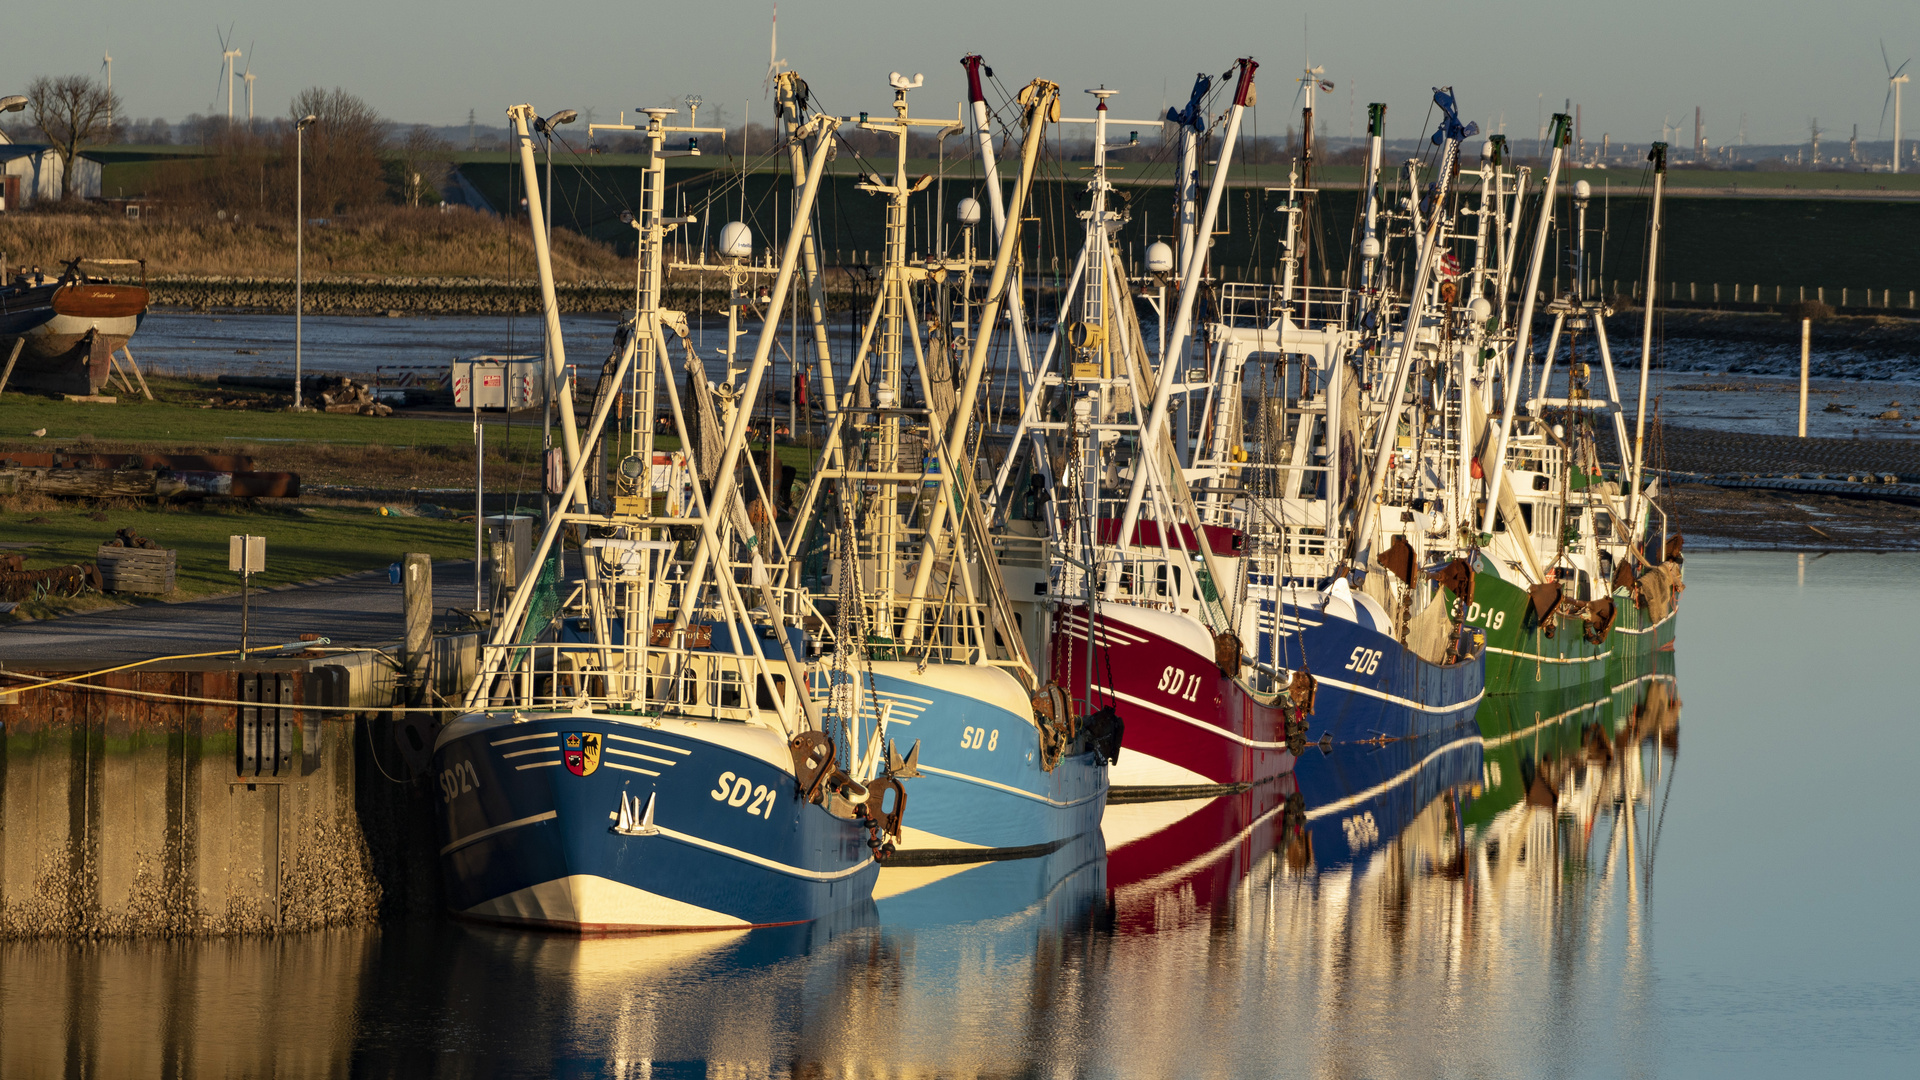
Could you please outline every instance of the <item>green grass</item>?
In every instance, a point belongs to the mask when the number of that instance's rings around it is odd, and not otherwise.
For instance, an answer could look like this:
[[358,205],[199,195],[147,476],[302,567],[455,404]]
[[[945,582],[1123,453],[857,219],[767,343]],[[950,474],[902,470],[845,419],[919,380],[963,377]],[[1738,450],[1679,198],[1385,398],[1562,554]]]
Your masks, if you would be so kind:
[[[425,552],[437,559],[472,558],[473,524],[413,517],[383,517],[372,507],[247,506],[215,503],[107,508],[105,521],[92,520],[93,504],[63,503],[49,509],[0,512],[0,531],[13,541],[32,541],[34,546],[19,550],[30,568],[93,562],[98,545],[112,539],[116,529],[128,528],[176,551],[176,592],[168,600],[237,592],[240,579],[227,569],[228,537],[246,533],[267,537],[267,571],[253,576],[253,585],[261,588],[347,573],[382,569],[408,552]],[[134,597],[114,593],[112,599],[132,601]],[[27,524],[35,518],[47,519],[44,524]]]
[[[166,401],[149,402],[120,392],[118,405],[77,403],[24,394],[0,399],[0,441],[21,446],[33,441],[76,450],[75,440],[170,443],[214,447],[223,442],[308,442],[353,445],[428,446],[472,445],[472,426],[463,420],[217,409]],[[516,419],[513,432],[516,446],[523,437],[538,441],[539,423]],[[491,443],[496,425],[504,427],[505,419],[498,416],[487,418]],[[43,427],[47,433],[43,438],[31,434]]]

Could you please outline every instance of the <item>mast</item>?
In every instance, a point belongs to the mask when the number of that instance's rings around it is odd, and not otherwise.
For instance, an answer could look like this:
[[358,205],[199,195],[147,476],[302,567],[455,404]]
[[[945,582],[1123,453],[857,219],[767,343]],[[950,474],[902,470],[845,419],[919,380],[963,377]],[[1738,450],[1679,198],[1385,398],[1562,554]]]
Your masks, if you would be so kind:
[[[508,112],[513,124],[528,204],[529,218],[541,288],[544,321],[548,338],[553,344],[546,385],[553,387],[563,385],[566,361],[559,320],[549,241],[545,228],[540,188],[529,126],[535,110],[529,103],[511,107]],[[561,393],[559,402],[565,463],[570,470],[580,460],[581,448],[571,394]],[[579,508],[585,509],[584,495]]]
[[[792,218],[787,241],[781,249],[779,266],[766,309],[768,313],[740,391],[740,401],[756,401],[780,330],[778,314],[785,307],[800,256],[803,236],[809,226],[826,158],[826,148],[838,125],[831,117],[820,116],[802,128],[811,129],[815,139],[801,200]],[[737,494],[737,476],[746,441],[746,430],[752,419],[749,409],[736,409],[726,425],[725,446],[708,505],[719,514]],[[703,538],[687,578],[691,582],[701,581],[708,565],[720,556],[712,539]],[[758,562],[758,545],[751,536],[747,542]],[[777,604],[766,604],[769,614],[775,614]],[[784,632],[778,636],[783,643],[787,640]]]
[[[1183,266],[1178,314],[1168,343],[1168,357],[1163,357],[1149,419],[1136,452],[1138,457],[1117,541],[1123,547],[1130,544],[1139,516],[1151,470],[1146,467],[1146,458],[1157,450],[1166,422],[1169,404],[1177,372],[1170,358],[1183,355],[1191,332],[1203,259],[1196,253]],[[1236,61],[1240,71],[1233,102],[1228,112],[1226,130],[1198,232],[1201,239],[1210,236],[1217,217],[1244,112],[1255,100],[1254,74],[1259,64],[1247,56]],[[1105,599],[1115,599],[1119,586],[1120,566],[1117,561],[1107,572],[1104,588]]]
[[[808,302],[812,319],[812,339],[821,382],[815,392],[830,422],[838,406],[827,330],[823,283],[814,232],[810,226],[804,235],[801,256]],[[803,134],[804,112],[809,106],[809,91],[806,83],[793,71],[783,71],[776,76],[779,98],[779,115],[786,127],[791,165],[795,177],[806,175],[809,171]],[[795,406],[799,406],[797,387],[789,387]],[[800,193],[796,190],[793,196],[794,211],[797,215]],[[811,423],[803,412],[800,418],[802,423]]]
[[[1505,470],[1506,457],[1522,374],[1531,365],[1527,353],[1540,276],[1547,247],[1557,180],[1570,131],[1570,116],[1557,112],[1552,119],[1552,145],[1523,297],[1512,358],[1505,371],[1506,392],[1489,479],[1487,507],[1480,532],[1489,536],[1493,534]],[[1519,523],[1511,523],[1513,528],[1520,528]]]
[[1184,110],[1169,109],[1165,120],[1178,126],[1181,139],[1180,173],[1177,183],[1177,218],[1175,267],[1181,281],[1185,281],[1187,267],[1198,247],[1196,234],[1199,205],[1199,141],[1207,129],[1204,100],[1212,85],[1213,76],[1201,72],[1196,78],[1189,102]]
[[1383,152],[1384,118],[1387,108],[1386,103],[1369,103],[1369,157],[1365,180],[1366,188],[1365,219],[1362,246],[1361,286],[1364,291],[1373,288],[1373,275],[1382,250],[1377,233],[1377,221],[1380,195],[1378,177]]
[[[960,61],[966,70],[971,116],[982,160],[994,238],[998,242],[1006,228],[1007,217],[998,172],[989,112],[980,80],[982,72],[992,78],[992,70],[979,54],[969,54]],[[1014,286],[1007,302],[1008,319],[1023,378],[1030,384],[1035,377],[1024,316],[1024,285],[1017,265],[1013,277]],[[991,333],[991,325],[983,322],[977,332],[981,337]],[[944,207],[936,211],[944,214]]]
[[955,467],[941,469],[937,498],[931,509],[913,585],[912,595],[903,620],[902,638],[908,642],[917,639],[942,528],[953,501],[954,469],[966,460],[966,438],[990,346],[990,328],[999,315],[1002,298],[1006,293],[1021,235],[1020,225],[1036,164],[1043,126],[1049,118],[1057,118],[1058,84],[1036,79],[1021,95],[1028,128],[1022,148],[1021,172],[1014,191],[1012,226],[1001,233],[978,332],[972,337],[968,364],[946,436],[946,460]]
[[1645,422],[1654,318],[1654,299],[1661,224],[1662,199],[1667,160],[1667,144],[1654,142],[1648,156],[1653,165],[1653,180],[1648,261],[1646,279],[1640,373],[1632,464],[1629,543],[1640,535],[1641,513],[1645,500],[1641,492]]
[[1426,225],[1426,233],[1418,250],[1415,274],[1391,388],[1384,399],[1385,407],[1381,416],[1370,481],[1361,502],[1360,517],[1346,547],[1351,558],[1370,548],[1368,535],[1372,527],[1398,431],[1399,418],[1405,406],[1405,389],[1413,364],[1413,354],[1425,312],[1428,284],[1438,259],[1446,213],[1444,203],[1454,177],[1459,147],[1464,139],[1478,131],[1477,125],[1461,125],[1455,112],[1450,88],[1435,88],[1434,101],[1443,111],[1443,121],[1435,136],[1443,145],[1434,197]]

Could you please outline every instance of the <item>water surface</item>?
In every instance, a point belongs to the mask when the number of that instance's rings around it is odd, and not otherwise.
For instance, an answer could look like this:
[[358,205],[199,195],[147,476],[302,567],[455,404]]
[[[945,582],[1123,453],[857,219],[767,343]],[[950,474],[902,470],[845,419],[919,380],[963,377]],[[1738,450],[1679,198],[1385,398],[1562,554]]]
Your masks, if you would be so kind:
[[1416,743],[1309,753],[1297,776],[1232,799],[1115,806],[1100,836],[1041,859],[976,867],[887,870],[877,904],[825,925],[746,932],[589,940],[439,922],[262,941],[15,943],[0,946],[0,1075],[689,1076],[976,1075],[1428,1077],[1909,1075],[1920,1056],[1920,860],[1912,838],[1919,804],[1910,612],[1920,600],[1920,555],[1729,553],[1690,558],[1677,649],[1650,672],[1583,700],[1509,699],[1483,709],[1478,729]]

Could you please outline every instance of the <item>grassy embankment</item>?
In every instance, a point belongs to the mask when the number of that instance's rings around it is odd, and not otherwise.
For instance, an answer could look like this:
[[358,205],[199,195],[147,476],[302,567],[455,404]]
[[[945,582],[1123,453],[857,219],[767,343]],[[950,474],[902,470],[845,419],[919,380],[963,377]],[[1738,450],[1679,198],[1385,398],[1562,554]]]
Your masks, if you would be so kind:
[[[157,379],[153,385],[158,400],[95,405],[8,394],[0,403],[0,458],[17,451],[251,454],[259,471],[299,471],[304,483],[391,489],[470,489],[474,469],[471,425],[462,419],[405,416],[374,417],[203,408],[210,385],[183,380]],[[267,586],[384,567],[404,552],[421,551],[446,559],[471,557],[472,519],[380,515],[378,504],[346,498],[158,503],[124,499],[80,500],[0,495],[0,543],[25,556],[29,569],[92,560],[95,548],[125,527],[179,551],[175,600],[235,591],[238,582],[225,568],[227,536],[239,532],[268,536],[270,571],[255,582]],[[522,492],[529,507],[538,507],[540,429],[537,419],[487,417],[487,489]],[[18,614],[36,617],[109,605],[114,601],[97,596],[24,605]],[[810,461],[804,447],[779,447],[779,459],[804,470]]]
[[[52,269],[71,257],[146,259],[149,276],[200,276],[291,279],[295,272],[294,222],[244,210],[224,222],[207,213],[130,219],[99,213],[29,213],[0,216],[0,250],[11,267],[26,264]],[[394,207],[358,213],[305,229],[305,273],[310,281],[340,278],[431,277],[500,280],[531,277],[534,260],[529,231],[480,214]],[[555,278],[560,281],[619,280],[632,276],[631,263],[597,243],[565,231],[556,231],[553,256]]]

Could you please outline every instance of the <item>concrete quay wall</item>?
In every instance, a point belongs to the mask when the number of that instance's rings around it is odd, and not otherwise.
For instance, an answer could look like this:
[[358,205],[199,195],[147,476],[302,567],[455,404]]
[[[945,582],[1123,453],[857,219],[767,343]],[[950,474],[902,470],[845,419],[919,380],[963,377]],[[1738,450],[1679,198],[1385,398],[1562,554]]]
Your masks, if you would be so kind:
[[[0,938],[259,934],[363,925],[389,914],[432,911],[440,905],[426,790],[397,752],[392,724],[369,713],[325,713],[298,706],[346,703],[344,670],[290,661],[203,670],[130,671],[92,677],[89,686],[70,684],[0,695]],[[285,704],[284,709],[241,703],[244,697]]]

